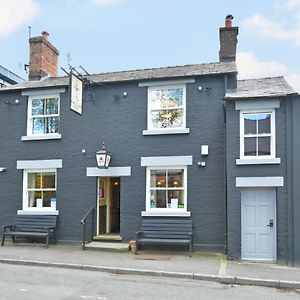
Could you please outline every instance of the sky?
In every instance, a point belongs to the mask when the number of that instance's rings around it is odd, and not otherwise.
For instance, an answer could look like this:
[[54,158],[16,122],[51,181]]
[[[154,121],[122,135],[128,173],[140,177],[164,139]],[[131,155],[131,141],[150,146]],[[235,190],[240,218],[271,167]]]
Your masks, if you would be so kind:
[[[208,1],[192,0],[32,0],[0,0],[0,64],[24,78],[28,77],[23,66],[29,62],[28,26],[31,26],[31,36],[38,36],[45,30],[50,33],[49,40],[60,50],[59,67],[68,68],[68,52],[73,66],[83,66],[90,74],[114,71],[214,62],[218,61],[219,41],[219,27],[224,26],[225,15],[230,14],[234,16],[233,25],[239,27],[237,62],[239,79],[256,78],[275,76],[284,76],[296,91],[300,91],[300,0],[253,0],[249,1],[235,0],[212,0]],[[59,74],[64,75],[60,68]]]

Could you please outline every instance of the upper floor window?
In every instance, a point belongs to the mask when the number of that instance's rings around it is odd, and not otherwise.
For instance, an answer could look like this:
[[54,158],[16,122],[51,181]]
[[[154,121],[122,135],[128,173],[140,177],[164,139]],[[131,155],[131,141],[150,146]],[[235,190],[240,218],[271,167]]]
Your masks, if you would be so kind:
[[27,135],[27,136],[44,135],[58,134],[59,130],[59,112],[60,100],[58,95],[48,95],[46,96],[29,96],[28,107]]
[[275,110],[270,110],[268,111],[241,111],[241,121],[240,125],[241,135],[240,154],[241,158],[264,158],[266,157],[275,158],[276,154],[275,153]]
[[186,128],[186,88],[185,83],[181,85],[160,86],[154,87],[148,87],[148,130],[181,129]]

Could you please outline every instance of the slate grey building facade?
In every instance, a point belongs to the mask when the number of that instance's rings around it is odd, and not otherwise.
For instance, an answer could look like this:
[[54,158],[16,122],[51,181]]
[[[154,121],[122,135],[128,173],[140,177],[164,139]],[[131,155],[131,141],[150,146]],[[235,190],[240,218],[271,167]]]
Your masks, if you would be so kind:
[[[140,228],[141,220],[148,217],[191,218],[194,226],[194,250],[227,251],[230,258],[238,259],[269,260],[287,264],[295,264],[300,257],[300,241],[297,237],[300,208],[296,200],[299,194],[300,163],[296,153],[300,150],[299,137],[300,124],[296,117],[300,109],[300,98],[282,78],[262,79],[258,81],[238,81],[235,57],[238,28],[227,24],[220,32],[220,62],[203,64],[108,73],[86,76],[89,85],[84,88],[83,97],[82,116],[70,110],[69,77],[53,77],[33,80],[0,90],[0,101],[2,106],[0,112],[2,144],[0,154],[0,196],[2,207],[0,214],[0,226],[11,222],[14,214],[58,214],[58,240],[62,242],[80,242],[82,233],[80,221],[90,208],[95,206],[96,218],[94,232],[96,236],[118,234],[124,243],[132,239]],[[251,233],[246,225],[256,216],[252,208],[260,208],[256,197],[271,199],[262,209],[261,219],[267,218],[265,239],[260,240],[261,230],[259,226]],[[113,155],[108,169],[98,169],[94,153],[100,149],[102,141]],[[51,46],[46,34],[36,40]],[[240,126],[249,127],[251,131],[241,133]],[[276,213],[271,220],[267,206]],[[264,256],[269,247],[275,251]],[[31,70],[35,74],[41,74],[40,70]]]

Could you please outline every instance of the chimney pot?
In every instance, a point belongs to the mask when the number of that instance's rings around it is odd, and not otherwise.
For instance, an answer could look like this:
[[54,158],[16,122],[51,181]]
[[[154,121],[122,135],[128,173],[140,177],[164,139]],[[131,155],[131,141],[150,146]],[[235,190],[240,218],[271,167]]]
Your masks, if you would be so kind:
[[234,17],[232,16],[234,15],[227,15],[225,19],[225,27],[232,27],[232,21]]
[[42,31],[41,33],[44,38],[44,39],[48,40],[49,33],[46,31]]

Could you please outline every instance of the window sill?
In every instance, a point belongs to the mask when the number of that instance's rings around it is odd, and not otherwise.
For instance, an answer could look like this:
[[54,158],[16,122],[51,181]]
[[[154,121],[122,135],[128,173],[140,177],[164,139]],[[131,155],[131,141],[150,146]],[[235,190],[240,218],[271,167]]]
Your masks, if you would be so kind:
[[163,129],[147,130],[143,130],[143,135],[159,135],[176,134],[187,134],[191,131],[190,130],[189,128],[180,128],[178,129]]
[[250,165],[267,164],[279,164],[281,163],[281,159],[279,158],[254,158],[252,159],[236,159],[236,165]]
[[59,210],[18,210],[17,213],[19,215],[59,215]]
[[57,139],[61,139],[61,134],[46,134],[48,135],[44,134],[46,135],[38,135],[26,136],[22,136],[21,139],[23,141],[42,140],[48,140]]
[[165,211],[167,212],[160,211],[156,212],[152,211],[142,211],[141,214],[141,216],[164,216],[181,217],[189,217],[191,216],[191,212],[189,211],[177,211],[179,212],[173,211]]

